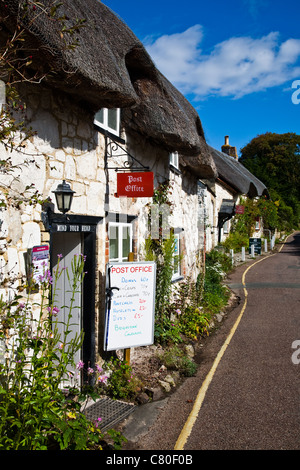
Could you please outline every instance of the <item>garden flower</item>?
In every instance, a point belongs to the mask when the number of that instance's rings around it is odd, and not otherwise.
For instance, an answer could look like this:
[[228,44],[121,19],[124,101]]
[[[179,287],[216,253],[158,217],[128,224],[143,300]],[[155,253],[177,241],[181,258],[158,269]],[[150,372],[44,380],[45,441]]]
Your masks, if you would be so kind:
[[181,314],[181,310],[179,309],[177,309],[176,312],[179,316]]
[[43,275],[39,275],[38,279],[40,283],[47,283],[52,285],[53,283],[53,279],[50,271],[49,269],[45,271]]
[[76,369],[81,370],[82,370],[84,366],[84,362],[80,360],[77,364],[76,367]]
[[55,307],[48,307],[47,309],[50,315],[51,313],[53,316],[57,316],[58,312],[60,311],[59,308]]
[[94,373],[94,369],[90,367],[88,367],[87,372],[88,375],[92,375]]
[[100,418],[99,416],[94,422],[96,429],[99,425],[99,424],[102,420],[101,416]]
[[103,375],[102,376],[100,375],[97,380],[98,380],[98,382],[106,384],[108,377]]

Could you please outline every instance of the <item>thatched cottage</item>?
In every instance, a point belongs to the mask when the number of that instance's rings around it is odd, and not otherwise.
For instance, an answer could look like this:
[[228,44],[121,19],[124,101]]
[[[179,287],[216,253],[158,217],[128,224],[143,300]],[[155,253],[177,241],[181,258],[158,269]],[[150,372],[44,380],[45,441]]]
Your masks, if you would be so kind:
[[[230,220],[235,214],[235,208],[239,203],[241,197],[256,198],[264,196],[269,197],[268,191],[265,185],[250,172],[239,162],[236,147],[229,145],[229,136],[225,136],[225,142],[220,151],[208,146],[215,164],[217,172],[216,177],[212,179],[203,179],[205,195],[204,202],[206,213],[206,251],[209,251],[221,242],[225,240],[230,230]],[[262,236],[263,229],[261,220],[259,220],[254,235],[256,237]]]
[[[171,182],[169,199],[173,207],[169,222],[176,236],[176,248],[183,256],[174,273],[174,282],[188,275],[196,276],[199,269],[196,258],[203,247],[202,226],[197,223],[199,213],[198,182],[200,178],[213,179],[217,176],[216,166],[206,143],[199,116],[191,105],[157,69],[141,43],[123,21],[102,3],[95,0],[62,0],[56,9],[52,0],[42,0],[43,7],[31,8],[30,3],[18,0],[8,0],[0,4],[2,49],[17,27],[24,34],[22,44],[17,51],[18,60],[27,60],[18,88],[26,110],[27,125],[31,126],[36,135],[25,141],[22,150],[9,152],[1,146],[1,161],[10,157],[15,168],[13,172],[0,177],[1,196],[6,200],[7,208],[1,214],[1,251],[0,258],[2,277],[16,274],[15,288],[18,283],[17,274],[26,275],[26,258],[35,250],[49,248],[51,268],[55,267],[58,254],[62,254],[62,265],[69,268],[73,254],[80,253],[86,255],[86,275],[79,300],[78,326],[86,331],[81,359],[92,364],[100,357],[103,347],[106,267],[110,260],[122,262],[132,253],[136,262],[143,260],[143,245],[148,232],[148,204],[152,202],[152,197],[118,197],[117,177],[129,171],[153,174],[154,189],[167,180]],[[16,207],[9,203],[15,195],[22,193],[31,182],[44,199],[50,197],[52,202],[42,208],[24,203]],[[72,206],[67,213],[60,212],[53,193],[65,179],[73,196]],[[64,305],[67,300],[62,277],[60,305]]]

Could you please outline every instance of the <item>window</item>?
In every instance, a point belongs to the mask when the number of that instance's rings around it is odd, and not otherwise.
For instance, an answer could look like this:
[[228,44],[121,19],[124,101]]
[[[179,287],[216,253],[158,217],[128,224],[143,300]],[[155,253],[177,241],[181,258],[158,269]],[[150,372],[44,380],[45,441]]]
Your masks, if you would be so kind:
[[225,233],[229,233],[230,229],[230,221],[228,220],[226,220],[223,225],[223,232]]
[[215,201],[211,200],[210,209],[210,220],[209,222],[211,226],[211,233],[215,232],[214,231],[214,202]]
[[103,129],[108,131],[116,135],[119,135],[120,131],[120,109],[118,108],[109,109],[107,108],[102,108],[95,114],[94,123]]
[[173,152],[169,154],[169,162],[170,166],[176,168],[178,171],[179,169],[179,157],[178,152]]
[[128,261],[128,257],[130,252],[132,252],[132,225],[129,223],[109,223],[109,260],[115,262],[124,262]]
[[173,265],[173,273],[172,280],[176,280],[177,279],[181,276],[180,261],[180,235],[175,233],[174,236],[174,246]]

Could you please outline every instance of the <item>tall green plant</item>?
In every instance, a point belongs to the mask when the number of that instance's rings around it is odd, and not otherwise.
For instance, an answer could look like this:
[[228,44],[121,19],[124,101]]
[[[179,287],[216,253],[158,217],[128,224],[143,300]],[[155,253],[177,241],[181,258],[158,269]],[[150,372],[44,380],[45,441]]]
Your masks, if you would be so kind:
[[160,240],[155,240],[147,239],[145,243],[145,261],[156,261],[156,270],[157,274],[156,279],[155,314],[156,326],[156,336],[160,336],[159,331],[163,332],[166,323],[169,319],[167,313],[169,305],[172,288],[173,262],[174,258],[175,243],[174,234],[170,233],[170,237],[168,239]]
[[[169,199],[170,192],[170,182],[166,181],[160,184],[154,192],[153,200],[153,204],[157,205],[159,213],[158,230],[158,238],[153,239],[150,235],[145,241],[144,250],[145,261],[156,261],[156,288],[155,311],[155,336],[157,340],[162,340],[168,336],[168,331],[172,326],[168,310],[172,289],[172,278],[174,270],[175,236],[169,225],[169,221],[166,215],[165,207],[169,208],[169,215],[173,206]],[[149,211],[149,216],[148,221],[150,232],[153,221],[151,219],[151,211]],[[168,236],[164,236],[167,232]]]
[[[30,301],[31,286],[27,286],[28,296],[25,301],[18,295],[10,303],[1,298],[0,307],[0,336],[4,349],[3,359],[0,369],[0,449],[7,450],[84,449],[98,444],[101,437],[100,430],[87,420],[80,410],[80,401],[76,402],[70,399],[64,388],[64,380],[69,377],[71,390],[83,399],[83,395],[75,387],[82,364],[74,364],[74,355],[81,346],[83,338],[82,333],[71,340],[70,336],[75,294],[84,278],[84,260],[81,255],[74,258],[72,265],[72,273],[69,273],[70,287],[72,294],[63,335],[58,333],[58,307],[53,303],[58,278],[63,274],[58,264],[53,277],[47,268],[40,277],[41,299],[37,314],[34,310],[38,306]],[[49,298],[49,287],[53,288],[53,295]]]

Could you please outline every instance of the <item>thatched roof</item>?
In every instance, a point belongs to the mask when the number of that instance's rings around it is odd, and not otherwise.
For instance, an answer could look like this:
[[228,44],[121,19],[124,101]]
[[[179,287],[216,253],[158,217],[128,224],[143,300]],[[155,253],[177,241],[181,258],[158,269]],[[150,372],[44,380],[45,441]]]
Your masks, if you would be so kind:
[[[84,101],[88,102],[97,110],[101,107],[127,106],[136,103],[137,97],[126,68],[125,55],[133,48],[142,46],[129,28],[104,5],[96,0],[62,0],[54,16],[50,15],[51,7],[58,1],[52,0],[43,0],[44,12],[38,7],[34,9],[30,6],[24,10],[23,6],[26,2],[22,0],[9,0],[0,2],[0,14],[10,29],[14,28],[16,21],[28,32],[24,49],[33,56],[33,67],[41,67],[40,76],[43,72],[52,71],[47,77],[47,82]],[[77,20],[85,20],[85,26],[79,29],[73,35],[62,32],[63,26],[70,27],[74,26]],[[79,46],[72,49],[67,47],[77,39]],[[57,20],[65,15],[66,20]]]
[[265,185],[258,179],[237,160],[234,158],[209,146],[209,149],[217,169],[218,178],[225,183],[233,188],[238,193],[242,195],[246,195],[250,197],[254,197],[266,195],[268,198],[269,194]]
[[[74,99],[86,105],[94,112],[103,107],[116,107],[125,108],[124,123],[134,131],[137,131],[168,149],[198,159],[198,174],[202,164],[206,174],[214,177],[215,168],[206,144],[199,116],[191,105],[175,87],[171,85],[156,68],[151,58],[142,44],[122,20],[102,3],[96,0],[62,0],[54,18],[39,9],[33,10],[31,6],[24,10],[24,0],[0,0],[0,11],[2,22],[8,30],[12,31],[17,21],[27,32],[26,42],[23,46],[23,54],[30,53],[33,57],[33,66],[39,69],[40,75],[50,71],[44,81],[48,84],[72,95]],[[77,19],[85,19],[85,26],[77,30],[73,35],[62,33],[62,22],[56,19],[65,15],[64,23],[67,28],[73,26]],[[51,10],[55,0],[43,0],[44,10]],[[65,46],[76,39],[79,45],[72,50]]]

